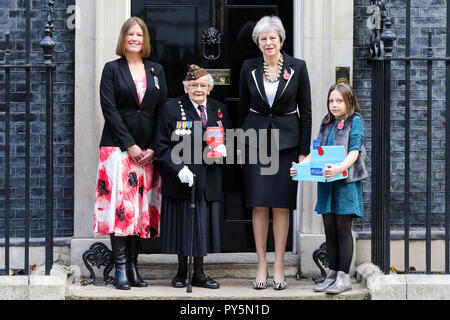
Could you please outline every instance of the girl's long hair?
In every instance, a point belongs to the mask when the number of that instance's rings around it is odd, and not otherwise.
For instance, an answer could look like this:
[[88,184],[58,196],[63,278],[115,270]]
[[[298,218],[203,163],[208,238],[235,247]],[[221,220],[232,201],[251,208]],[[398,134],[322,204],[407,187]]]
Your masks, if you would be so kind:
[[329,89],[327,97],[327,107],[328,113],[323,122],[326,124],[331,123],[335,118],[330,111],[329,106],[329,99],[332,91],[337,90],[342,94],[344,102],[346,106],[346,114],[344,120],[351,116],[354,112],[358,112],[360,108],[359,103],[357,99],[353,89],[350,84],[344,83],[336,83]]

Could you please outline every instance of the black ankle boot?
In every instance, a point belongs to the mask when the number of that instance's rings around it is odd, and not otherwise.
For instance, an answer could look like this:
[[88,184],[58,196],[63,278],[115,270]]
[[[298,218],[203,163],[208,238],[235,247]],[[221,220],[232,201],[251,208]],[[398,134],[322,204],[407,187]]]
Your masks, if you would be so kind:
[[130,284],[127,277],[126,269],[127,255],[127,251],[128,237],[119,237],[112,235],[110,237],[113,256],[115,267],[115,288],[123,290],[130,290]]
[[142,280],[138,272],[137,266],[138,250],[138,240],[139,242],[138,236],[130,236],[128,243],[128,248],[127,271],[127,275],[131,286],[136,287],[146,287],[149,285],[144,281]]

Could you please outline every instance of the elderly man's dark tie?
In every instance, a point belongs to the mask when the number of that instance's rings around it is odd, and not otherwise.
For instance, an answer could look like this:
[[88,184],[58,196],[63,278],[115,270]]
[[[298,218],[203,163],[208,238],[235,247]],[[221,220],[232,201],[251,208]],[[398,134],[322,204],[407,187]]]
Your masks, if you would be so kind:
[[203,127],[206,127],[206,124],[207,122],[205,110],[203,105],[198,105],[198,109],[200,110],[200,119],[201,117]]

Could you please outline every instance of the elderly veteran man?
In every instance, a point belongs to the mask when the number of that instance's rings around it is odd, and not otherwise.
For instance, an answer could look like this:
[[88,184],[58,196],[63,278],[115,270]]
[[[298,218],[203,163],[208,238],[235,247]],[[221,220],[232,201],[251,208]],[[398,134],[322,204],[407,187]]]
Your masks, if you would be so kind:
[[[207,161],[205,148],[210,148],[203,139],[195,139],[195,137],[203,137],[208,128],[221,127],[225,130],[231,124],[227,110],[225,105],[209,97],[214,84],[212,76],[204,69],[194,64],[189,67],[183,86],[186,94],[166,102],[158,117],[158,130],[156,150],[161,167],[162,187],[161,228],[162,252],[178,255],[178,271],[171,283],[173,287],[180,288],[186,286],[187,272],[187,258],[190,254],[190,246],[189,237],[191,216],[190,201],[194,173],[195,175],[195,195],[196,209],[193,231],[193,242],[194,272],[192,278],[192,285],[214,289],[219,288],[219,284],[210,277],[205,275],[203,269],[203,257],[210,253],[220,252],[220,229],[219,212],[221,197],[223,160],[218,160]],[[180,143],[191,150],[182,150],[183,156],[176,158],[174,149]],[[226,156],[226,145],[222,144],[214,148],[222,157]],[[202,150],[201,157],[195,157],[195,150]]]

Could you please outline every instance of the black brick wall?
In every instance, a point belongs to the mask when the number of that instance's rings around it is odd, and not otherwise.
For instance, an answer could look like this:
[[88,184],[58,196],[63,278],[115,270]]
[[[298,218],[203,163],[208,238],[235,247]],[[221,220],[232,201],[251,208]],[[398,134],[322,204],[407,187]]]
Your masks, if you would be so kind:
[[[55,88],[55,199],[55,237],[69,237],[73,235],[73,212],[74,78],[74,31],[67,28],[68,6],[73,5],[76,0],[55,0],[55,60],[57,64]],[[423,227],[425,219],[426,155],[426,63],[413,63],[411,73],[411,159],[414,163],[411,168],[411,214],[410,219],[412,226]],[[32,211],[31,237],[41,237],[45,234],[45,94],[44,73],[32,72],[32,89],[33,95],[31,129],[31,207]],[[13,82],[11,89],[17,99],[11,105],[11,189],[11,237],[23,237],[25,156],[24,136],[25,130],[23,94],[25,89],[24,74],[16,71],[12,75]],[[394,229],[402,228],[404,208],[404,153],[404,63],[394,62],[392,73],[392,152],[391,156],[392,225]],[[445,73],[443,63],[434,63],[433,68],[433,137],[432,203],[433,225],[439,228],[443,228],[444,198],[444,149]],[[365,119],[369,174],[371,169],[371,78],[370,66],[366,61],[370,32],[366,26],[368,0],[354,0],[354,61],[353,84],[362,108],[361,112]],[[428,30],[433,34],[434,56],[445,57],[446,19],[446,0],[412,0],[411,56],[425,56]],[[12,63],[24,63],[26,56],[26,0],[0,0],[0,63],[3,62],[5,45],[4,41],[6,30],[11,34],[10,57]],[[39,45],[47,17],[46,0],[33,0],[31,14],[31,63],[42,62],[42,50]],[[394,47],[394,56],[405,56],[405,0],[392,0],[387,3],[388,13],[392,20],[394,30],[398,38]],[[4,237],[4,152],[5,148],[4,119],[5,104],[4,97],[4,73],[0,71],[0,169],[0,237]],[[355,232],[370,232],[371,211],[371,182],[369,178],[364,185],[364,218],[355,220]]]
[[[68,6],[75,4],[75,0],[55,0],[54,39],[56,43],[54,60],[57,64],[54,87],[54,149],[55,153],[54,170],[55,194],[54,209],[54,237],[69,237],[73,235],[73,222],[74,112],[74,39],[75,31],[67,28],[66,21],[70,15],[67,11]],[[10,221],[11,237],[24,237],[25,161],[25,105],[24,101],[25,83],[25,75],[23,71],[12,71],[11,91],[16,98],[11,102],[10,181],[11,186],[10,197]],[[45,73],[34,69],[31,76],[32,80],[31,88],[32,94],[31,115],[31,179],[30,183],[31,197],[31,237],[43,237],[45,233],[45,184],[45,118]],[[4,63],[5,35],[8,30],[10,34],[10,63],[15,64],[23,64],[26,60],[26,4],[28,0],[0,0],[0,63]],[[31,42],[30,63],[43,63],[43,54],[39,44],[44,34],[44,27],[47,21],[47,0],[32,0],[31,5]],[[0,237],[4,237],[4,222],[5,212],[4,208],[5,148],[5,95],[4,72],[0,70],[0,216]]]
[[[412,228],[425,228],[426,199],[427,119],[427,67],[426,62],[413,62],[411,66],[410,143],[410,222]],[[405,63],[396,61],[392,63],[391,148],[391,229],[403,229],[405,206],[405,162]],[[431,207],[433,227],[440,229],[444,227],[445,157],[445,63],[436,61],[433,65],[432,132],[432,169],[431,180],[432,186]],[[433,56],[445,58],[446,36],[446,8],[447,4],[445,0],[411,0],[411,56],[427,57],[428,31],[432,33]],[[372,84],[370,64],[363,59],[369,55],[367,47],[371,32],[366,26],[367,8],[370,4],[370,0],[355,0],[354,23],[354,80],[353,84],[362,107],[362,112],[366,121],[366,144],[369,150],[368,164],[370,168],[371,160],[371,88]],[[405,0],[387,1],[388,13],[393,23],[393,30],[397,36],[393,53],[393,57],[404,57],[406,45],[406,7]],[[355,231],[370,231],[371,216],[370,211],[371,183],[369,179],[364,185],[364,201],[365,217],[355,221]]]

